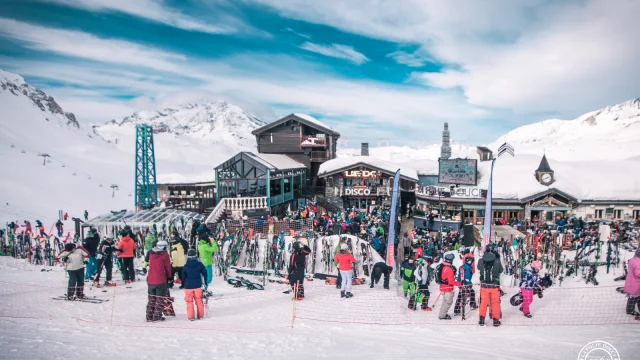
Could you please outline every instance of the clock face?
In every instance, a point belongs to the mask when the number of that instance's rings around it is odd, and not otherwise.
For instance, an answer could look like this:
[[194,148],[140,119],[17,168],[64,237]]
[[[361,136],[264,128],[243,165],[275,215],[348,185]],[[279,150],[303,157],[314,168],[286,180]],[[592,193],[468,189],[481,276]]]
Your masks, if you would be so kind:
[[543,183],[547,183],[547,184],[551,182],[552,178],[550,174],[543,174],[541,179]]

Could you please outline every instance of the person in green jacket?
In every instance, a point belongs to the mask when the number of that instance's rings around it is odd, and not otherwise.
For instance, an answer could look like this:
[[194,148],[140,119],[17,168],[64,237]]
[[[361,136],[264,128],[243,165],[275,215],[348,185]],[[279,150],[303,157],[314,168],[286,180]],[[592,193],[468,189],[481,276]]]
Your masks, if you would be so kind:
[[414,257],[409,257],[407,261],[403,262],[401,265],[400,273],[403,279],[403,289],[404,297],[406,297],[409,290],[409,285],[415,282],[415,275],[416,267],[414,263]]
[[211,239],[206,233],[202,233],[199,235],[200,239],[198,243],[198,252],[202,263],[205,267],[207,272],[207,277],[205,285],[205,291],[207,290],[208,286],[212,281],[213,271],[212,266],[213,260],[213,256],[218,250],[216,241]]
[[[145,238],[144,243],[144,247],[145,259],[147,259],[147,254],[154,246],[158,239],[157,236],[157,230],[153,228],[152,228]],[[148,266],[148,262],[146,260],[143,264],[143,271],[144,269],[145,271]]]

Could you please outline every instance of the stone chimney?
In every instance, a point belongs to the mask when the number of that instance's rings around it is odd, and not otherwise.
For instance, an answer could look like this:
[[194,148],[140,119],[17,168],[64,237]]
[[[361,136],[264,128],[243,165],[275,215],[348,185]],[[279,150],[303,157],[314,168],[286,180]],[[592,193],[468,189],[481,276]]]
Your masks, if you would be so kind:
[[369,156],[369,144],[367,143],[361,143],[361,156]]

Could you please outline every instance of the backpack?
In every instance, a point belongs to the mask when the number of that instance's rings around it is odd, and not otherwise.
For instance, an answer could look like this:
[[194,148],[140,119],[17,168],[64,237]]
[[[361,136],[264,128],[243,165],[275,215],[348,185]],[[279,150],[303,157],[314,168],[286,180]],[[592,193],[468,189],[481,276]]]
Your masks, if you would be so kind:
[[[442,272],[445,266],[441,263],[436,267],[435,272],[435,282],[439,284],[443,284],[448,285],[447,281],[442,280]],[[456,274],[457,270],[455,266],[451,265],[454,274]]]
[[484,283],[488,283],[490,284],[495,282],[494,271],[493,272],[495,259],[491,261],[488,261],[483,263],[483,269],[480,275],[480,281]]

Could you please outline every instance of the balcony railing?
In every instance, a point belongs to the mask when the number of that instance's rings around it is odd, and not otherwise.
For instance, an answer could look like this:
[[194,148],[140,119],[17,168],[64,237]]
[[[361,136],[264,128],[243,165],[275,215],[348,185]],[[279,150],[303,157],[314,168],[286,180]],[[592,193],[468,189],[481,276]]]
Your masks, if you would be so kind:
[[218,221],[218,220],[226,210],[232,210],[236,211],[241,210],[252,210],[263,209],[267,208],[267,200],[266,196],[262,197],[228,198],[221,199],[217,206],[216,206],[207,219],[205,223],[213,223]]
[[302,137],[301,146],[304,147],[312,147],[321,146],[323,147],[327,145],[327,140],[325,134],[316,134],[318,135],[304,136]]
[[328,155],[327,151],[312,151],[311,154],[311,160],[314,161],[323,161],[328,159]]

